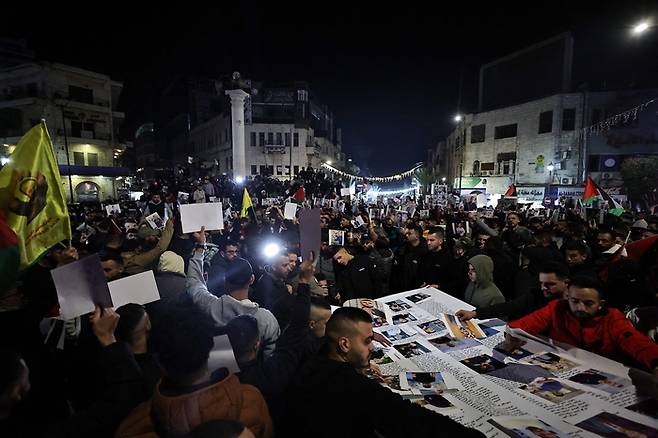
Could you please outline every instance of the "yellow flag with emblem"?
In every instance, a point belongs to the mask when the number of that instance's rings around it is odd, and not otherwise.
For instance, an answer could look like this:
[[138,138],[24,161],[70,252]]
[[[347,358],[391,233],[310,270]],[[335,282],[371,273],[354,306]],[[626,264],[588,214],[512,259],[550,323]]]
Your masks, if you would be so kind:
[[72,237],[70,221],[66,200],[63,194],[61,179],[51,140],[45,122],[43,121],[27,132],[18,143],[8,162],[0,171],[0,210],[5,212],[7,224],[13,229],[17,236],[20,253],[20,269],[24,269],[31,265],[44,253],[59,242]]
[[248,210],[249,208],[253,208],[253,205],[250,197],[246,188],[244,188],[243,197],[240,216],[241,218],[248,217]]

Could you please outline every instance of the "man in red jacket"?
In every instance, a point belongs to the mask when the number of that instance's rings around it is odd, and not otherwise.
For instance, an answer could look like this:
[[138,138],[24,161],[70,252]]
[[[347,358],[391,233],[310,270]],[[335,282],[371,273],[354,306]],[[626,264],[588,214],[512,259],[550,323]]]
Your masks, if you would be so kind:
[[602,294],[602,289],[598,281],[587,277],[576,277],[571,280],[566,300],[554,300],[544,307],[522,318],[508,323],[511,328],[519,328],[531,334],[546,336],[557,341],[567,343],[617,361],[641,365],[658,376],[658,345],[649,338],[636,330],[619,310],[606,307]]

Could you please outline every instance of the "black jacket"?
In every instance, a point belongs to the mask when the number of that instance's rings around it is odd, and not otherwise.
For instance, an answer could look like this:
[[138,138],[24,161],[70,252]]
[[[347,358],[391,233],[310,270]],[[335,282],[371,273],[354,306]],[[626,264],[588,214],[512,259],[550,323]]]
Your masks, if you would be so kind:
[[[287,421],[280,428],[281,436],[298,436],[360,438],[375,436],[375,430],[385,437],[416,437],[457,436],[461,438],[479,438],[485,436],[480,432],[461,425],[448,417],[430,411],[403,399],[378,383],[358,373],[350,364],[331,360],[323,356],[316,356],[302,367],[288,393]],[[331,416],[340,416],[340,421],[332,421]]]
[[271,311],[276,318],[282,331],[288,325],[291,315],[291,309],[295,298],[289,293],[285,282],[275,277],[270,273],[266,271],[259,279],[255,286],[251,295],[251,299],[263,307]]
[[276,348],[271,356],[264,360],[256,360],[246,363],[239,363],[241,371],[237,375],[241,383],[253,385],[260,390],[274,416],[283,409],[280,398],[298,369],[299,362],[305,351],[305,346],[307,338],[310,307],[310,287],[306,284],[299,284],[292,306],[290,324],[283,332],[276,342]]
[[440,289],[448,293],[454,293],[455,261],[449,249],[445,247],[436,252],[429,251],[423,255],[421,260],[420,273],[421,280],[427,285],[438,284]]
[[422,283],[422,280],[419,274],[419,268],[422,259],[428,251],[425,240],[421,238],[420,244],[415,248],[408,244],[401,248],[395,261],[396,264],[393,272],[397,275],[397,291],[405,291],[419,288]]
[[345,266],[334,264],[336,282],[336,286],[335,290],[339,293],[343,302],[354,298],[376,298],[382,295],[382,290],[381,279],[376,265],[365,255],[357,255]]
[[545,306],[551,300],[546,298],[541,290],[537,289],[533,289],[511,300],[490,306],[476,309],[478,319],[501,318],[507,318],[510,320],[516,320]]

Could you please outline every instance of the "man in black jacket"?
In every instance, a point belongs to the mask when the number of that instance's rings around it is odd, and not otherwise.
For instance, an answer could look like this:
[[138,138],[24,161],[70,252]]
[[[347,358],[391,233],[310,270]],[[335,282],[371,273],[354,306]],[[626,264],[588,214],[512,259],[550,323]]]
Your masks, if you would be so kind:
[[296,294],[293,298],[289,325],[276,342],[276,348],[271,356],[263,360],[259,360],[260,340],[257,322],[254,318],[248,315],[238,316],[229,322],[226,329],[228,335],[241,371],[237,375],[241,383],[253,385],[261,391],[274,417],[282,410],[282,404],[279,398],[287,387],[298,367],[299,362],[305,351],[306,338],[309,330],[310,296],[310,288],[309,284],[312,280],[314,267],[313,261],[310,257],[300,265],[300,279]]
[[292,286],[286,283],[290,270],[290,264],[288,256],[285,252],[275,256],[274,261],[266,268],[266,272],[260,277],[255,286],[252,294],[251,299],[272,312],[276,318],[281,329],[284,330],[290,319],[290,310],[293,302],[292,291]]
[[571,277],[578,276],[586,276],[594,279],[598,279],[598,275],[593,265],[590,261],[589,254],[591,252],[583,241],[575,240],[571,240],[564,245],[565,258],[570,270]]
[[420,287],[422,283],[419,269],[421,261],[427,252],[426,240],[422,237],[423,231],[420,226],[414,225],[404,229],[404,232],[407,242],[400,250],[395,260],[395,265],[393,271],[394,275],[397,274],[397,291],[403,291],[412,290]]
[[444,231],[440,227],[431,228],[426,238],[428,251],[421,260],[420,274],[423,284],[434,287],[448,293],[453,294],[454,285],[452,280],[454,275],[454,260],[451,252],[448,248],[444,247]]
[[[327,324],[326,334],[327,340],[321,353],[303,365],[290,389],[287,400],[289,404],[287,411],[289,415],[280,430],[281,436],[348,437],[374,437],[378,433],[387,437],[435,437],[442,434],[464,438],[484,437],[481,433],[461,425],[451,419],[413,404],[363,374],[362,371],[369,367],[369,360],[373,346],[373,334],[371,316],[363,310],[356,308],[340,308],[335,311]],[[330,412],[335,414],[335,421],[327,421],[327,416]]]
[[539,281],[540,289],[533,289],[523,294],[512,300],[486,307],[476,309],[472,311],[460,310],[455,314],[463,321],[475,318],[481,319],[498,318],[508,318],[512,320],[518,319],[543,307],[550,301],[554,299],[562,299],[568,288],[569,280],[569,273],[568,269],[565,265],[555,262],[548,262],[539,269]]
[[355,298],[376,298],[382,295],[381,279],[377,270],[377,266],[365,255],[354,255],[343,246],[334,254],[334,259],[337,264],[334,269],[336,281],[336,298],[342,302]]

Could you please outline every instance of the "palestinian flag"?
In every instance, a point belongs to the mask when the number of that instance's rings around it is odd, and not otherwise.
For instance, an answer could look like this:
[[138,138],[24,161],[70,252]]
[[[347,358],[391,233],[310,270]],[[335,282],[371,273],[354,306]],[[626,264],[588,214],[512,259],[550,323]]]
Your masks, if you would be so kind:
[[506,197],[516,197],[517,195],[517,191],[515,185],[516,184],[511,184],[503,196]]
[[588,176],[586,182],[585,190],[582,197],[583,204],[590,205],[598,196],[607,201],[610,208],[608,212],[616,216],[620,216],[624,211],[624,210],[620,203],[613,198],[599,186]]
[[601,197],[608,202],[609,209],[608,212],[616,216],[619,216],[624,213],[624,209],[620,203],[613,198],[599,186],[595,184],[596,187]]
[[18,239],[15,233],[7,223],[4,214],[0,210],[0,294],[12,288],[18,275],[20,263],[20,255],[18,243]]
[[582,197],[583,204],[587,205],[591,205],[593,201],[597,198],[599,194],[596,185],[589,175],[586,180],[585,190]]

